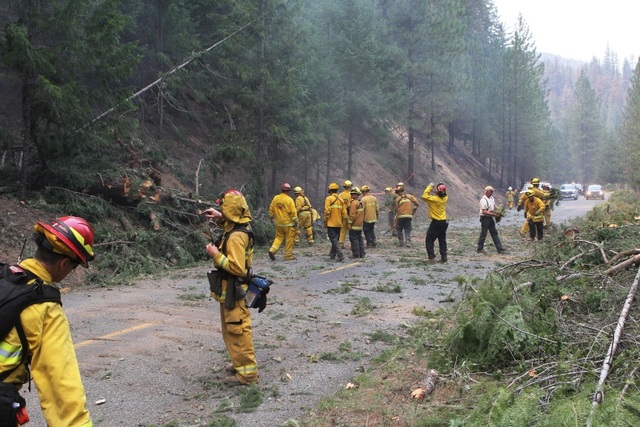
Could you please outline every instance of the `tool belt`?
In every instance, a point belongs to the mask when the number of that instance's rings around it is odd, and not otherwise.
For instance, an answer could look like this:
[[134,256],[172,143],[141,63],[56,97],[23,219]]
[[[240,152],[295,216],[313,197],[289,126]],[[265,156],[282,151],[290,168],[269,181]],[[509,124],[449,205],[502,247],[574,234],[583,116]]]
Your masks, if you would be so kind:
[[227,271],[215,269],[207,273],[208,280],[210,285],[210,291],[220,298],[222,295],[222,281],[227,280],[226,294],[224,300],[225,308],[229,309],[233,309],[237,301],[244,299],[246,295],[246,288],[252,273],[250,268],[247,275],[244,279],[230,274]]

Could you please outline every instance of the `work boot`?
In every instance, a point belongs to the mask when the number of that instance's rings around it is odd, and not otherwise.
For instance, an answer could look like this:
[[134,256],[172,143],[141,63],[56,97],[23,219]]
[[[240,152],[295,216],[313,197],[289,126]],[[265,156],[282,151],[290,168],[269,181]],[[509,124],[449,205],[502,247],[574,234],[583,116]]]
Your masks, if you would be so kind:
[[402,247],[404,246],[404,239],[400,238],[399,239],[399,246]]
[[440,263],[447,263],[447,259],[446,257],[442,257],[440,261]]
[[232,375],[224,378],[224,383],[231,386],[240,386],[249,385],[242,382],[238,379],[236,375]]
[[225,371],[229,373],[234,374],[237,372],[235,368],[232,363],[228,364],[224,367],[224,369]]

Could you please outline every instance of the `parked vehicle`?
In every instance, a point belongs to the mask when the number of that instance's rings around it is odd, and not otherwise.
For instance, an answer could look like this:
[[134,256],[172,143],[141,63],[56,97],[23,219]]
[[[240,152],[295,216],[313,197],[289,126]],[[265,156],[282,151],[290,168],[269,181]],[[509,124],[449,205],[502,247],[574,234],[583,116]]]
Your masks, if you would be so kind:
[[582,184],[576,183],[575,185],[578,190],[578,192],[580,195],[584,195],[584,190]]
[[561,196],[562,199],[567,198],[577,200],[579,196],[579,191],[575,184],[563,184],[560,186]]
[[605,195],[604,191],[601,186],[602,185],[593,184],[588,186],[585,195],[586,200],[593,199],[599,199],[603,200],[605,199]]

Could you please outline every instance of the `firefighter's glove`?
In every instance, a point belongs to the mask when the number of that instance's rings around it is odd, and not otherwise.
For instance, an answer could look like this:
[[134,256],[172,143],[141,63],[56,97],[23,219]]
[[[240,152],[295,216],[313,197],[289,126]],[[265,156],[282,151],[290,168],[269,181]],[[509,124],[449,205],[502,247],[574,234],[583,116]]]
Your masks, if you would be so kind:
[[522,206],[523,205],[519,204],[517,206],[517,212],[520,212],[522,210]]

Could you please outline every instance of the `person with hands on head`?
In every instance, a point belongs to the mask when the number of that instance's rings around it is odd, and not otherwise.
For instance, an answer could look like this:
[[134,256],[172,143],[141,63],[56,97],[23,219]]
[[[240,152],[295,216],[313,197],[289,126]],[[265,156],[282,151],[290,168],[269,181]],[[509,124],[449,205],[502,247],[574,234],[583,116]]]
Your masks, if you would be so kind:
[[494,197],[493,196],[494,188],[488,185],[484,190],[484,194],[480,200],[480,215],[481,231],[477,246],[477,253],[486,253],[484,245],[488,231],[499,254],[506,252],[500,240],[496,227],[495,218],[497,215],[495,211],[496,206]]
[[324,224],[327,229],[327,234],[331,243],[331,247],[329,255],[330,259],[340,262],[344,260],[344,255],[339,241],[340,233],[343,221],[348,221],[347,205],[342,200],[337,193],[339,187],[337,183],[333,182],[328,185],[328,195],[325,200],[324,209]]
[[[54,301],[40,302],[28,306],[21,312],[19,322],[0,343],[0,392],[5,396],[13,391],[16,395],[22,385],[34,380],[39,397],[41,409],[46,423],[53,427],[89,427],[93,425],[86,404],[86,397],[75,352],[67,317],[58,299]],[[38,281],[45,287],[56,288],[55,283],[63,281],[79,264],[86,268],[93,259],[94,231],[85,219],[73,216],[65,216],[49,222],[37,222],[34,226],[34,238],[37,248],[33,257],[25,259],[16,266],[5,266],[11,273],[32,277],[28,284]],[[0,408],[0,426],[19,426],[19,421],[5,408]],[[24,403],[25,399],[15,396]],[[54,292],[58,297],[60,292]]]
[[[438,183],[437,186],[432,182],[424,189],[421,199],[427,203],[431,222],[426,234],[425,243],[428,259],[432,262],[436,257],[434,247],[435,241],[438,239],[440,255],[440,262],[447,263],[447,248],[446,233],[449,225],[447,221],[446,212],[446,205],[448,200],[447,189],[443,183]],[[432,194],[435,186],[436,193]]]
[[252,318],[241,291],[246,293],[253,256],[253,248],[254,240],[251,225],[252,217],[245,198],[240,191],[234,189],[224,190],[217,202],[221,210],[210,208],[203,212],[206,217],[215,221],[224,231],[217,244],[210,243],[206,245],[206,252],[213,260],[219,279],[219,288],[217,292],[212,289],[212,297],[220,303],[221,325],[222,337],[232,362],[224,369],[233,375],[227,377],[223,380],[230,385],[245,385],[258,382],[259,377],[255,352],[252,337]]

